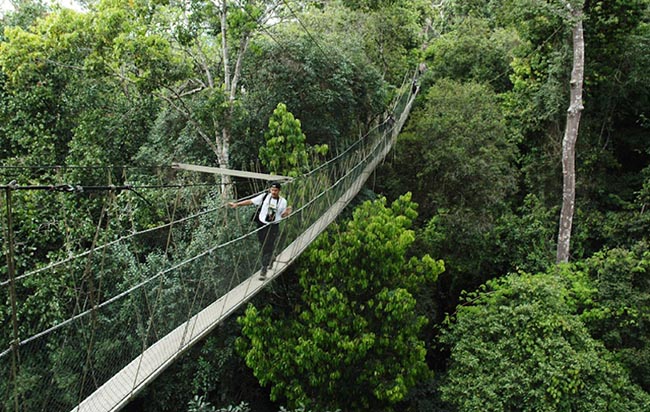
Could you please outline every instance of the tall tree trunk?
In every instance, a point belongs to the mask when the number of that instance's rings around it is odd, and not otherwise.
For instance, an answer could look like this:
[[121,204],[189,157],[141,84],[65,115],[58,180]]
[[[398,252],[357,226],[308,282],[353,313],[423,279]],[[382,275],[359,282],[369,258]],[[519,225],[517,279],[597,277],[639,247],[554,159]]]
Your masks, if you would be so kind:
[[578,133],[581,114],[583,109],[582,100],[582,94],[584,74],[584,39],[582,17],[583,17],[582,6],[571,10],[571,15],[574,20],[573,37],[573,65],[570,83],[570,104],[568,109],[566,125],[562,146],[563,186],[563,195],[559,226],[556,263],[565,263],[569,260],[572,225],[575,205],[575,149]]
[[230,77],[229,58],[229,54],[227,44],[227,0],[222,0],[221,25],[222,47],[222,54],[224,73],[224,83],[226,91],[230,91]]
[[[221,26],[222,46],[222,54],[224,73],[224,87],[229,100],[229,104],[232,105],[231,98],[231,82],[230,65],[227,35],[227,0],[222,0]],[[230,168],[229,159],[229,152],[230,132],[228,128],[230,123],[230,119],[225,119],[220,123],[223,125],[220,131],[215,131],[217,148],[218,148],[218,163],[220,167],[226,168]],[[232,197],[232,180],[230,176],[221,175],[221,192],[224,198],[228,198]],[[232,110],[228,110],[228,116],[231,115]]]
[[[252,33],[251,31],[243,33],[240,42],[236,57],[234,70],[231,73],[230,62],[230,52],[228,47],[227,34],[227,0],[223,0],[222,7],[221,25],[222,43],[222,54],[224,69],[224,88],[228,101],[228,105],[227,118],[221,121],[221,129],[215,133],[216,145],[218,149],[218,162],[220,167],[226,168],[230,167],[229,155],[231,135],[230,125],[234,112],[234,105],[236,97],[239,78],[240,78],[243,58],[249,44]],[[232,178],[227,175],[222,175],[222,195],[227,198],[232,197],[233,193],[231,182]]]

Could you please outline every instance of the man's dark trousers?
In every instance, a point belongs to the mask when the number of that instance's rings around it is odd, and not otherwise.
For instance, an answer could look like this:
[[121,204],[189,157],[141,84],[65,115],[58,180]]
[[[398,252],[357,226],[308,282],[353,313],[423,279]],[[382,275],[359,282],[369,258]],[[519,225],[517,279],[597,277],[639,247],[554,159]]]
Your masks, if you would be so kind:
[[271,261],[277,239],[278,238],[279,228],[278,224],[265,224],[258,232],[258,240],[260,241],[262,252],[262,267],[267,268]]

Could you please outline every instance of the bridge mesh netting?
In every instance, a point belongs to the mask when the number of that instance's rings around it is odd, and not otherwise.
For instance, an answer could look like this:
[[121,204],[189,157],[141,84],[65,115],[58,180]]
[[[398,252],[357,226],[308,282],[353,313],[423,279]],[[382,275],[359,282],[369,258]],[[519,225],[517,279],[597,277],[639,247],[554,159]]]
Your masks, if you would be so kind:
[[[56,175],[46,184],[61,190],[44,191],[38,202],[61,203],[59,221],[39,223],[39,229],[52,224],[67,241],[64,250],[49,250],[54,262],[30,268],[29,250],[21,249],[21,239],[13,239],[7,226],[3,232],[8,267],[19,261],[14,270],[4,270],[0,282],[0,314],[3,320],[0,338],[0,411],[88,411],[117,410],[192,344],[211,330],[218,322],[268,284],[257,280],[261,257],[255,226],[250,220],[255,208],[228,209],[225,205],[214,177],[170,168],[160,168],[148,173],[131,169],[103,171],[102,180],[129,182],[129,190],[114,189],[84,193],[87,201],[96,201],[100,212],[89,218],[70,210],[69,194],[80,188],[57,185]],[[277,262],[270,275],[271,279],[285,269],[333,219],[361,188],[368,176],[390,149],[409,112],[416,91],[407,80],[395,105],[383,122],[330,161],[284,185],[282,192],[295,209],[292,215],[281,222]],[[69,239],[76,226],[94,226],[95,237],[89,239]],[[138,228],[139,216],[158,213],[160,225]],[[11,206],[11,196],[20,197],[24,191],[7,189],[4,207]],[[20,213],[11,225],[19,227],[30,214]],[[116,228],[130,227],[126,236]],[[145,199],[157,199],[153,205]]]

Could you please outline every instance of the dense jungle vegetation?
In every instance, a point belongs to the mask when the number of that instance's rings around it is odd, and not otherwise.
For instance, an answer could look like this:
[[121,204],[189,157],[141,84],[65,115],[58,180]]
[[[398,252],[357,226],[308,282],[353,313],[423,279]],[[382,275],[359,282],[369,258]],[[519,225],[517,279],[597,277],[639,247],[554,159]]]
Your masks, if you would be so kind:
[[[391,153],[346,213],[311,246],[293,267],[161,375],[124,410],[145,412],[284,411],[650,411],[650,0],[344,0],[295,2],[290,0],[87,0],[81,12],[45,4],[37,0],[15,0],[0,20],[0,185],[73,182],[85,185],[107,185],[107,173],[97,166],[130,165],[149,170],[176,162],[296,175],[339,153],[380,121],[399,89],[417,70],[419,92],[412,112]],[[13,190],[16,272],[89,248],[105,203],[102,196]],[[576,193],[569,263],[556,263],[559,218],[563,195],[562,143],[569,104],[576,10],[580,10],[585,40],[583,106],[576,149]],[[35,279],[33,299],[20,306],[18,315],[38,325],[56,321],[60,315],[51,297],[66,293],[66,278]],[[158,224],[176,198],[170,193],[148,198],[148,204],[105,226],[111,234]],[[156,183],[154,174],[114,174],[109,183]],[[9,325],[13,311],[5,285],[0,302],[2,325]],[[213,232],[189,233],[196,247],[209,243]],[[2,207],[3,249],[8,254],[6,211]],[[236,180],[239,197],[254,190]],[[196,202],[219,202],[208,190]],[[279,122],[289,124],[286,136],[271,126]],[[7,327],[3,326],[2,349],[11,341]]]

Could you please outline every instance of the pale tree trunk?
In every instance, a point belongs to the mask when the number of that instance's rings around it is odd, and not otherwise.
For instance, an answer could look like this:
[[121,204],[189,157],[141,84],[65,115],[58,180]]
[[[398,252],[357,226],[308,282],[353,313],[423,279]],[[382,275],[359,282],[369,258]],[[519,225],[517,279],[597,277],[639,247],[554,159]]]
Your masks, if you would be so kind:
[[222,56],[224,71],[224,80],[225,88],[228,92],[230,89],[230,77],[229,58],[227,36],[227,0],[222,0],[221,26],[222,44]]
[[[222,40],[222,56],[224,71],[224,87],[228,102],[228,109],[227,114],[228,118],[221,122],[221,128],[216,124],[215,131],[215,141],[218,151],[218,163],[220,167],[226,168],[230,167],[229,155],[231,136],[231,132],[229,128],[232,119],[238,83],[240,77],[242,60],[248,46],[252,32],[244,33],[242,38],[241,38],[234,69],[231,73],[230,66],[230,52],[228,47],[227,34],[227,0],[222,0],[221,30]],[[222,179],[222,193],[224,197],[232,197],[232,177],[223,174]]]
[[563,190],[562,205],[559,226],[556,263],[565,263],[569,261],[572,224],[575,205],[575,149],[578,133],[581,114],[583,109],[582,100],[582,94],[584,74],[584,41],[582,17],[582,6],[571,10],[571,15],[574,20],[573,37],[573,65],[570,83],[570,104],[568,109],[566,126],[562,144]]
[[[227,37],[227,0],[222,0],[221,28],[222,42],[222,57],[224,72],[224,87],[230,103],[231,85],[230,64]],[[226,120],[220,130],[216,129],[215,134],[216,145],[218,149],[218,163],[220,167],[229,168],[229,152],[230,134],[227,126],[230,122]],[[221,178],[222,188],[221,192],[224,198],[232,197],[232,180],[230,176],[224,175]],[[231,111],[229,109],[229,116]]]

